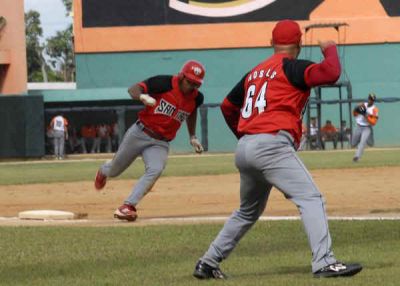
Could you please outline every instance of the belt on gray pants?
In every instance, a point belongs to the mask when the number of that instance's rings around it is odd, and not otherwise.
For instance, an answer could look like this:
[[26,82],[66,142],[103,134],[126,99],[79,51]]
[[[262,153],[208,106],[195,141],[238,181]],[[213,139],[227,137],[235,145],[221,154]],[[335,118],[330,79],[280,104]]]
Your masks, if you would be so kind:
[[170,140],[148,128],[141,122],[138,119],[135,124],[145,133],[149,136],[157,140],[166,141],[164,142],[169,142],[172,140]]

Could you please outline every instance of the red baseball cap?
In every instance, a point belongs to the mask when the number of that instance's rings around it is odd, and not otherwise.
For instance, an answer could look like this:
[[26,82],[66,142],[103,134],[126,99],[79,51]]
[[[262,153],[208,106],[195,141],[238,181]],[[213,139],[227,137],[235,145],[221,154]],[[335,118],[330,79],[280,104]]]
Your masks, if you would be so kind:
[[278,45],[284,45],[299,44],[301,40],[302,33],[300,27],[298,23],[292,20],[282,20],[277,23],[274,28],[272,32],[272,38],[273,44]]
[[205,69],[203,65],[199,62],[194,60],[190,60],[185,63],[181,69],[180,73],[186,78],[193,83],[201,85],[203,81],[205,74]]

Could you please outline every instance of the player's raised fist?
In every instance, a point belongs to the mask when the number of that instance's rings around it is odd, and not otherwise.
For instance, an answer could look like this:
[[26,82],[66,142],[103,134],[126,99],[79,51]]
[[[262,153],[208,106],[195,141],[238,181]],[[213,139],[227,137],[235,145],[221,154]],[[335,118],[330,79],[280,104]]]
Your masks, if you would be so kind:
[[322,52],[326,49],[331,46],[335,46],[337,44],[334,41],[330,40],[326,41],[319,41],[319,45],[321,49]]

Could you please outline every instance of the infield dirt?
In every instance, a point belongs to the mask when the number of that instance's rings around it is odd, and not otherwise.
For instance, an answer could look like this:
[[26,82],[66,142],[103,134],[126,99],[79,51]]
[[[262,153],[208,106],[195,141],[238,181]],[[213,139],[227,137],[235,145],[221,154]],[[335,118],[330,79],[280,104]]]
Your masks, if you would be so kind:
[[[36,209],[49,209],[70,211],[76,213],[87,213],[91,224],[95,224],[107,221],[113,221],[113,213],[116,207],[120,206],[131,190],[135,180],[109,180],[104,190],[100,192],[95,191],[92,181],[65,183],[0,186],[0,217],[16,217],[20,211]],[[400,215],[400,181],[398,177],[400,173],[400,167],[384,167],[380,168],[368,168],[332,170],[315,170],[310,172],[321,192],[326,197],[328,214],[332,216],[387,216]],[[229,215],[239,205],[239,174],[228,175],[181,177],[161,177],[152,190],[141,202],[138,206],[139,219],[165,217]],[[264,215],[273,216],[288,216],[299,215],[296,207],[277,190],[273,188]]]

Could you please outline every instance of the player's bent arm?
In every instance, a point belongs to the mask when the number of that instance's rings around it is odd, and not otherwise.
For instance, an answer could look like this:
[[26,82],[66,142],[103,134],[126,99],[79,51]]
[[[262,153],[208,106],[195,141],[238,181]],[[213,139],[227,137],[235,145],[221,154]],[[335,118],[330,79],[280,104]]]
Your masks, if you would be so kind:
[[142,92],[144,92],[144,88],[140,85],[138,84],[136,84],[134,85],[128,89],[128,92],[133,100],[140,100],[144,105],[149,106],[153,106],[156,104],[156,100],[152,97],[145,93]]
[[196,153],[201,153],[205,150],[204,149],[202,145],[196,136],[196,132],[197,112],[197,107],[189,116],[186,121],[188,129],[189,136],[190,140],[189,141],[190,143],[193,147]]
[[305,70],[304,77],[306,84],[310,87],[316,86],[324,84],[332,84],[336,82],[339,78],[341,73],[341,68],[336,46],[334,42],[330,41],[326,42],[320,43],[321,49],[324,56],[324,60],[320,63],[311,65]]
[[140,96],[144,91],[144,89],[138,84],[136,84],[132,86],[128,89],[129,96],[130,95],[133,100],[140,100]]
[[246,73],[238,83],[234,87],[225,98],[220,107],[225,120],[228,126],[238,139],[242,136],[237,130],[240,117],[240,109],[243,104],[244,96],[245,93],[244,86],[248,73]]
[[377,122],[379,117],[378,116],[378,109],[376,106],[372,112],[372,114],[367,115],[366,120],[367,118],[367,120],[371,126],[375,126]]
[[368,115],[366,118],[368,122],[371,126],[375,126],[378,120],[378,117],[373,115]]
[[191,137],[196,135],[196,131],[197,113],[197,107],[188,117],[186,121],[188,130],[189,137]]
[[238,139],[239,137],[240,139],[241,135],[237,130],[240,116],[240,107],[231,103],[229,99],[225,98],[221,105],[221,111],[226,122],[228,126]]

